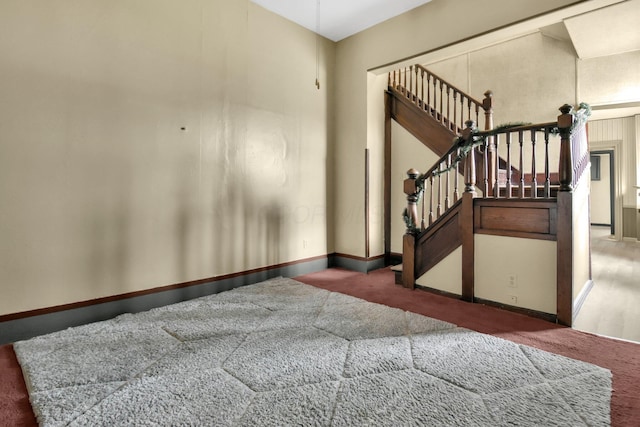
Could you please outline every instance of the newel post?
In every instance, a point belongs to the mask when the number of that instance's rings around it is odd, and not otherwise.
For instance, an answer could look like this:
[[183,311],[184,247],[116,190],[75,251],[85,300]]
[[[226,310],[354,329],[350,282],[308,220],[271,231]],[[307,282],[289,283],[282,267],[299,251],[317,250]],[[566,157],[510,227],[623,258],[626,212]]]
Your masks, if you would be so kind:
[[419,172],[414,169],[410,169],[407,173],[408,177],[404,182],[404,191],[407,196],[407,204],[406,215],[407,227],[405,235],[403,237],[403,244],[402,283],[404,287],[413,289],[415,285],[415,235],[418,225],[418,213],[417,204],[420,192],[418,184]]
[[482,105],[485,112],[485,130],[489,130],[493,129],[493,93],[490,89],[484,93],[485,97],[482,102]]
[[562,114],[558,116],[558,127],[561,137],[561,141],[559,163],[559,176],[560,186],[559,191],[563,192],[572,191],[573,187],[573,163],[571,141],[571,134],[574,118],[572,113],[573,108],[570,104],[565,104],[560,109]]
[[572,112],[573,106],[566,104],[559,108],[562,114],[558,116],[558,126],[561,139],[559,167],[559,175],[560,187],[557,196],[557,233],[556,237],[557,243],[557,322],[570,327],[573,321],[573,296],[574,266],[573,257],[574,253],[573,240],[574,229],[573,224],[574,219],[573,204],[573,181],[574,177],[571,135],[574,119]]
[[465,191],[462,197],[460,224],[460,230],[462,241],[462,299],[466,301],[473,302],[474,298],[474,271],[475,265],[474,250],[474,207],[473,200],[477,195],[475,187],[476,185],[476,172],[475,149],[473,146],[473,136],[476,131],[476,123],[471,120],[465,122],[466,127],[463,131],[461,136],[465,145],[467,143],[469,151],[464,160]]
[[475,198],[476,192],[475,188],[476,184],[476,173],[475,150],[473,146],[473,134],[476,129],[476,123],[471,120],[465,121],[466,128],[462,131],[462,136],[464,143],[469,145],[468,147],[469,151],[465,157],[464,166],[465,189],[465,193],[472,193]]
[[[490,194],[495,195],[494,191],[494,187],[496,180],[496,167],[497,169],[496,160],[496,151],[495,140],[493,136],[487,137],[487,144],[486,148],[488,152],[485,158],[487,162],[485,166],[487,169],[486,177],[488,181],[485,187],[488,189],[489,193],[485,197]],[[492,130],[494,126],[493,119],[493,91],[488,90],[484,93],[485,97],[482,102],[482,106],[485,112],[485,130]]]
[[404,191],[407,196],[407,227],[406,234],[413,234],[418,227],[418,213],[417,204],[419,197],[419,189],[417,181],[420,174],[418,171],[413,168],[407,171],[408,178],[404,182]]

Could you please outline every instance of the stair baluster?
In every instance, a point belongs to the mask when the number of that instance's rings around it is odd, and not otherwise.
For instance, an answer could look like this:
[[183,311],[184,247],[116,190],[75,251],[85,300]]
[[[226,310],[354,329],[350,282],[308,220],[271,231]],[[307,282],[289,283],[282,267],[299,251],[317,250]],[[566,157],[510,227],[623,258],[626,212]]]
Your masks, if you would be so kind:
[[[476,172],[475,149],[470,149],[469,152],[465,158],[464,166],[465,188],[465,193],[470,193],[476,196]],[[470,120],[465,123],[466,127],[462,132],[462,136],[465,141],[469,141],[472,137],[472,135],[476,129],[475,121]]]
[[[487,138],[488,142],[488,148],[489,152],[488,163],[484,163],[488,169],[488,186],[490,190],[486,196],[489,197],[492,192],[494,196],[499,196],[499,188],[497,182],[497,170],[499,166],[499,161],[498,152],[494,140],[497,141],[497,137],[491,136]],[[494,128],[493,117],[493,92],[489,90],[484,93],[484,98],[482,102],[482,107],[484,111],[485,121],[485,131],[491,130]],[[476,105],[476,115],[478,117],[479,105]]]
[[447,100],[447,115],[446,113],[447,128],[452,131],[455,132],[455,130],[449,118],[451,117],[450,106],[451,101],[450,92],[450,88],[447,84],[446,90]]
[[440,80],[440,122],[443,126],[444,125],[444,121],[443,94],[442,89],[443,91],[444,85],[444,84],[442,80]]
[[537,173],[536,166],[536,144],[537,140],[536,136],[537,132],[535,130],[531,130],[531,153],[532,151],[531,170],[532,177],[531,186],[531,198],[537,198],[537,180],[536,171]]
[[456,132],[459,127],[458,123],[457,112],[457,98],[458,92],[454,87],[452,98],[453,96],[453,118],[452,122],[453,124],[451,131]]
[[499,155],[499,147],[500,135],[496,135],[493,139],[493,152],[491,158],[492,158],[493,174],[493,183],[492,181],[493,189],[493,194],[494,198],[500,198],[499,175],[496,171],[496,169],[499,169],[500,160]]
[[425,108],[424,101],[424,79],[425,73],[424,69],[421,69],[421,107],[424,111]]
[[409,69],[409,78],[408,95],[409,99],[413,102],[414,101],[413,96],[413,66],[410,66]]
[[519,183],[519,198],[524,198],[525,193],[524,186],[525,179],[524,172],[524,147],[523,149],[524,141],[524,131],[520,130],[518,133],[519,147],[519,172],[520,176]]
[[511,153],[511,133],[506,133],[505,135],[507,154],[507,163],[505,172],[506,180],[506,197],[510,199],[512,196],[512,176]]
[[441,174],[442,170],[442,163],[440,162],[438,163],[437,174],[437,181],[438,185],[437,192],[437,217],[439,218],[442,214],[442,176]]
[[[459,176],[458,169],[457,165],[453,168],[454,178],[454,203],[458,201],[460,197],[459,188]],[[459,147],[456,151],[456,156],[460,155],[460,150]]]
[[464,105],[465,95],[463,94],[461,94],[460,99],[460,124],[459,128],[462,129],[464,129],[464,124],[465,120],[464,115]]
[[448,211],[450,207],[450,200],[449,196],[450,192],[450,184],[451,162],[451,154],[448,154],[446,158],[446,178],[445,189],[446,187],[445,194],[445,211]]
[[429,193],[430,197],[429,208],[429,220],[428,222],[429,226],[433,224],[434,218],[434,211],[433,204],[434,206],[433,197],[433,192],[434,176],[430,174],[429,179]]
[[545,128],[544,134],[545,148],[545,160],[544,164],[545,170],[544,195],[545,198],[551,198],[551,191],[550,193],[551,186],[550,178],[549,159],[549,138],[550,132],[548,128]]
[[483,172],[483,193],[484,197],[490,197],[489,190],[489,167],[488,167],[490,159],[489,154],[489,138],[486,138],[484,143],[482,147],[483,149],[481,153],[482,155],[482,164],[485,166],[482,168]]

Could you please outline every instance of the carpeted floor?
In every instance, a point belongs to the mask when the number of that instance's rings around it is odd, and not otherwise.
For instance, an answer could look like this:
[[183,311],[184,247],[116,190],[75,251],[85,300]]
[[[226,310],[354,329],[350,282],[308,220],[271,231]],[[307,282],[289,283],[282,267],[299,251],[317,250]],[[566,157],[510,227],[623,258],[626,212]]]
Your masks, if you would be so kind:
[[[314,286],[355,296],[390,306],[424,314],[465,327],[552,352],[599,365],[612,370],[614,390],[611,403],[611,420],[613,426],[636,426],[640,417],[640,345],[600,337],[575,331],[535,319],[476,304],[470,304],[421,291],[409,291],[393,284],[393,273],[386,269],[378,270],[367,275],[338,269],[329,269],[318,273],[297,277],[296,279]],[[35,426],[35,418],[30,410],[25,386],[11,346],[2,346],[0,350],[0,415],[4,425],[21,426]]]
[[564,425],[607,426],[610,422],[611,373],[604,368],[459,327],[454,324],[315,287],[287,278],[276,278],[261,283],[136,314],[132,314],[15,343],[14,348],[24,373],[34,411],[42,426],[187,425],[246,426],[324,425],[329,426],[374,425],[378,426],[425,425],[491,426],[502,425]]
[[331,269],[296,277],[299,281],[333,291],[342,292],[356,297],[425,315],[480,332],[500,337],[511,341],[598,365],[611,370],[613,377],[613,390],[611,404],[611,426],[632,427],[640,426],[640,344],[602,337],[553,324],[546,321],[478,304],[473,304],[423,291],[406,289],[394,284],[394,274],[388,267],[365,274],[341,269]]

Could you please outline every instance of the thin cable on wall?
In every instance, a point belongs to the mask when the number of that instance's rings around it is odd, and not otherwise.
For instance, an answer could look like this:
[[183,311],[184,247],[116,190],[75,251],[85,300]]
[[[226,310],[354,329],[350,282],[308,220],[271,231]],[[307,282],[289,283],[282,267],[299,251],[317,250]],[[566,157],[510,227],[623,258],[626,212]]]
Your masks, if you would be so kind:
[[319,33],[320,21],[320,0],[316,0],[316,26],[315,30],[316,34],[316,74],[315,85],[318,90],[320,89],[320,83],[319,76],[320,64],[319,66],[320,58],[320,37]]

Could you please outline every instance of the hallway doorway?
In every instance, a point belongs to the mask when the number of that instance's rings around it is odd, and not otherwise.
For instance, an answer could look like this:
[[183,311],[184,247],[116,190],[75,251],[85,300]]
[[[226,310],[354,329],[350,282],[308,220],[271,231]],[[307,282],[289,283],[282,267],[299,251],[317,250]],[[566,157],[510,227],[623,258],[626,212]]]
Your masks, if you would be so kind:
[[591,168],[591,192],[590,199],[591,225],[596,226],[606,226],[610,227],[610,233],[612,236],[616,234],[615,209],[615,173],[614,150],[595,150],[590,152]]

